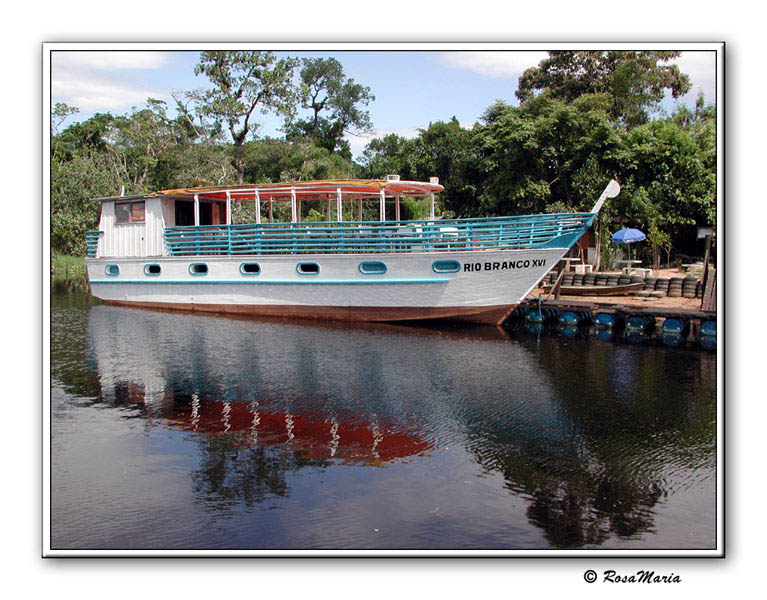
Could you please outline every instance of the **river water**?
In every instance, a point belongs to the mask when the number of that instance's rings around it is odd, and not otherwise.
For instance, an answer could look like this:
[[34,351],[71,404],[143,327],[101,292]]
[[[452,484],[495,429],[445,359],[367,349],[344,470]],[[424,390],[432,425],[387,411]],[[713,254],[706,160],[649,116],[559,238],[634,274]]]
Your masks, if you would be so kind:
[[543,336],[485,328],[417,327],[250,320],[112,307],[95,303],[82,289],[60,288],[51,291],[51,548],[60,549],[713,549],[716,545],[716,354],[699,350],[623,344],[586,337]]

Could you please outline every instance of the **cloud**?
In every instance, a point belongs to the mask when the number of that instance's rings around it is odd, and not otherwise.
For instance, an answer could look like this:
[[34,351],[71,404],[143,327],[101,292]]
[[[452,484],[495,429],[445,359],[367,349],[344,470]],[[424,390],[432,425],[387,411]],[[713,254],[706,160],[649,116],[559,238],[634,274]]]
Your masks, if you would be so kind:
[[518,78],[527,68],[537,66],[540,61],[548,57],[548,52],[532,51],[487,51],[485,52],[454,52],[444,53],[439,56],[440,61],[449,68],[464,69],[473,71],[482,75],[494,78]]
[[72,52],[56,51],[52,53],[51,72],[51,90],[55,101],[61,101],[78,108],[84,113],[103,111],[122,111],[144,103],[148,97],[170,100],[170,94],[166,91],[145,84],[135,75],[135,71],[157,70],[165,67],[169,60],[168,54],[160,52]]
[[65,69],[123,70],[156,70],[164,68],[169,62],[169,54],[161,52],[131,51],[79,51],[75,52],[61,51],[53,51],[52,56],[52,63],[54,70],[60,68]]
[[84,112],[97,111],[111,111],[120,110],[143,104],[150,97],[162,99],[168,99],[168,94],[157,90],[132,86],[128,84],[101,79],[90,78],[82,79],[76,77],[52,79],[52,93],[55,99],[63,101],[70,105],[75,106]]
[[712,51],[687,51],[681,53],[680,57],[670,62],[678,65],[681,71],[690,77],[691,85],[691,91],[679,100],[687,102],[694,102],[698,95],[698,91],[702,90],[708,103],[716,102],[716,53]]

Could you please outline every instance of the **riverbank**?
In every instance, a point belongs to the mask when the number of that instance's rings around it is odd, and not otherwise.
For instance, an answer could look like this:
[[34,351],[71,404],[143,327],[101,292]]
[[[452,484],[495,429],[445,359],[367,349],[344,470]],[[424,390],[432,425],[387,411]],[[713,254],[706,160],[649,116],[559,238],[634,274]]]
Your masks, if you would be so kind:
[[85,264],[85,260],[83,257],[68,255],[52,255],[51,260],[51,277],[53,281],[74,280],[87,280],[87,273]]

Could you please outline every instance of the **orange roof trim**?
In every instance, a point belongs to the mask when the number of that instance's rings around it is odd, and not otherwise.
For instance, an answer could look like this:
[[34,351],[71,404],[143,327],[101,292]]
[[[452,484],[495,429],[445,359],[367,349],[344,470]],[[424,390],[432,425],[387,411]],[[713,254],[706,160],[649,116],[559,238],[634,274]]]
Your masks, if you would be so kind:
[[172,189],[153,192],[148,196],[167,196],[177,198],[192,198],[196,195],[211,199],[226,199],[228,193],[233,200],[251,200],[255,198],[257,190],[260,199],[290,199],[292,190],[295,190],[296,196],[304,198],[311,197],[323,199],[336,196],[339,188],[345,197],[353,196],[360,197],[373,196],[377,198],[383,188],[387,196],[398,195],[414,197],[423,197],[443,191],[444,187],[437,183],[394,180],[315,180],[281,183],[245,184],[238,186],[228,186]]

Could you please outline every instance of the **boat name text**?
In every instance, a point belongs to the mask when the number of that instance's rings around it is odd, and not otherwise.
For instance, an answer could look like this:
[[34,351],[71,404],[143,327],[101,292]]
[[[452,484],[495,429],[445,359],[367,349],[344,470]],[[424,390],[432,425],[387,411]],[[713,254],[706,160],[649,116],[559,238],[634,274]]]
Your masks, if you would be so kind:
[[463,268],[464,272],[470,272],[489,271],[513,269],[522,269],[540,267],[546,265],[546,259],[527,259],[523,260],[511,261],[464,263]]

